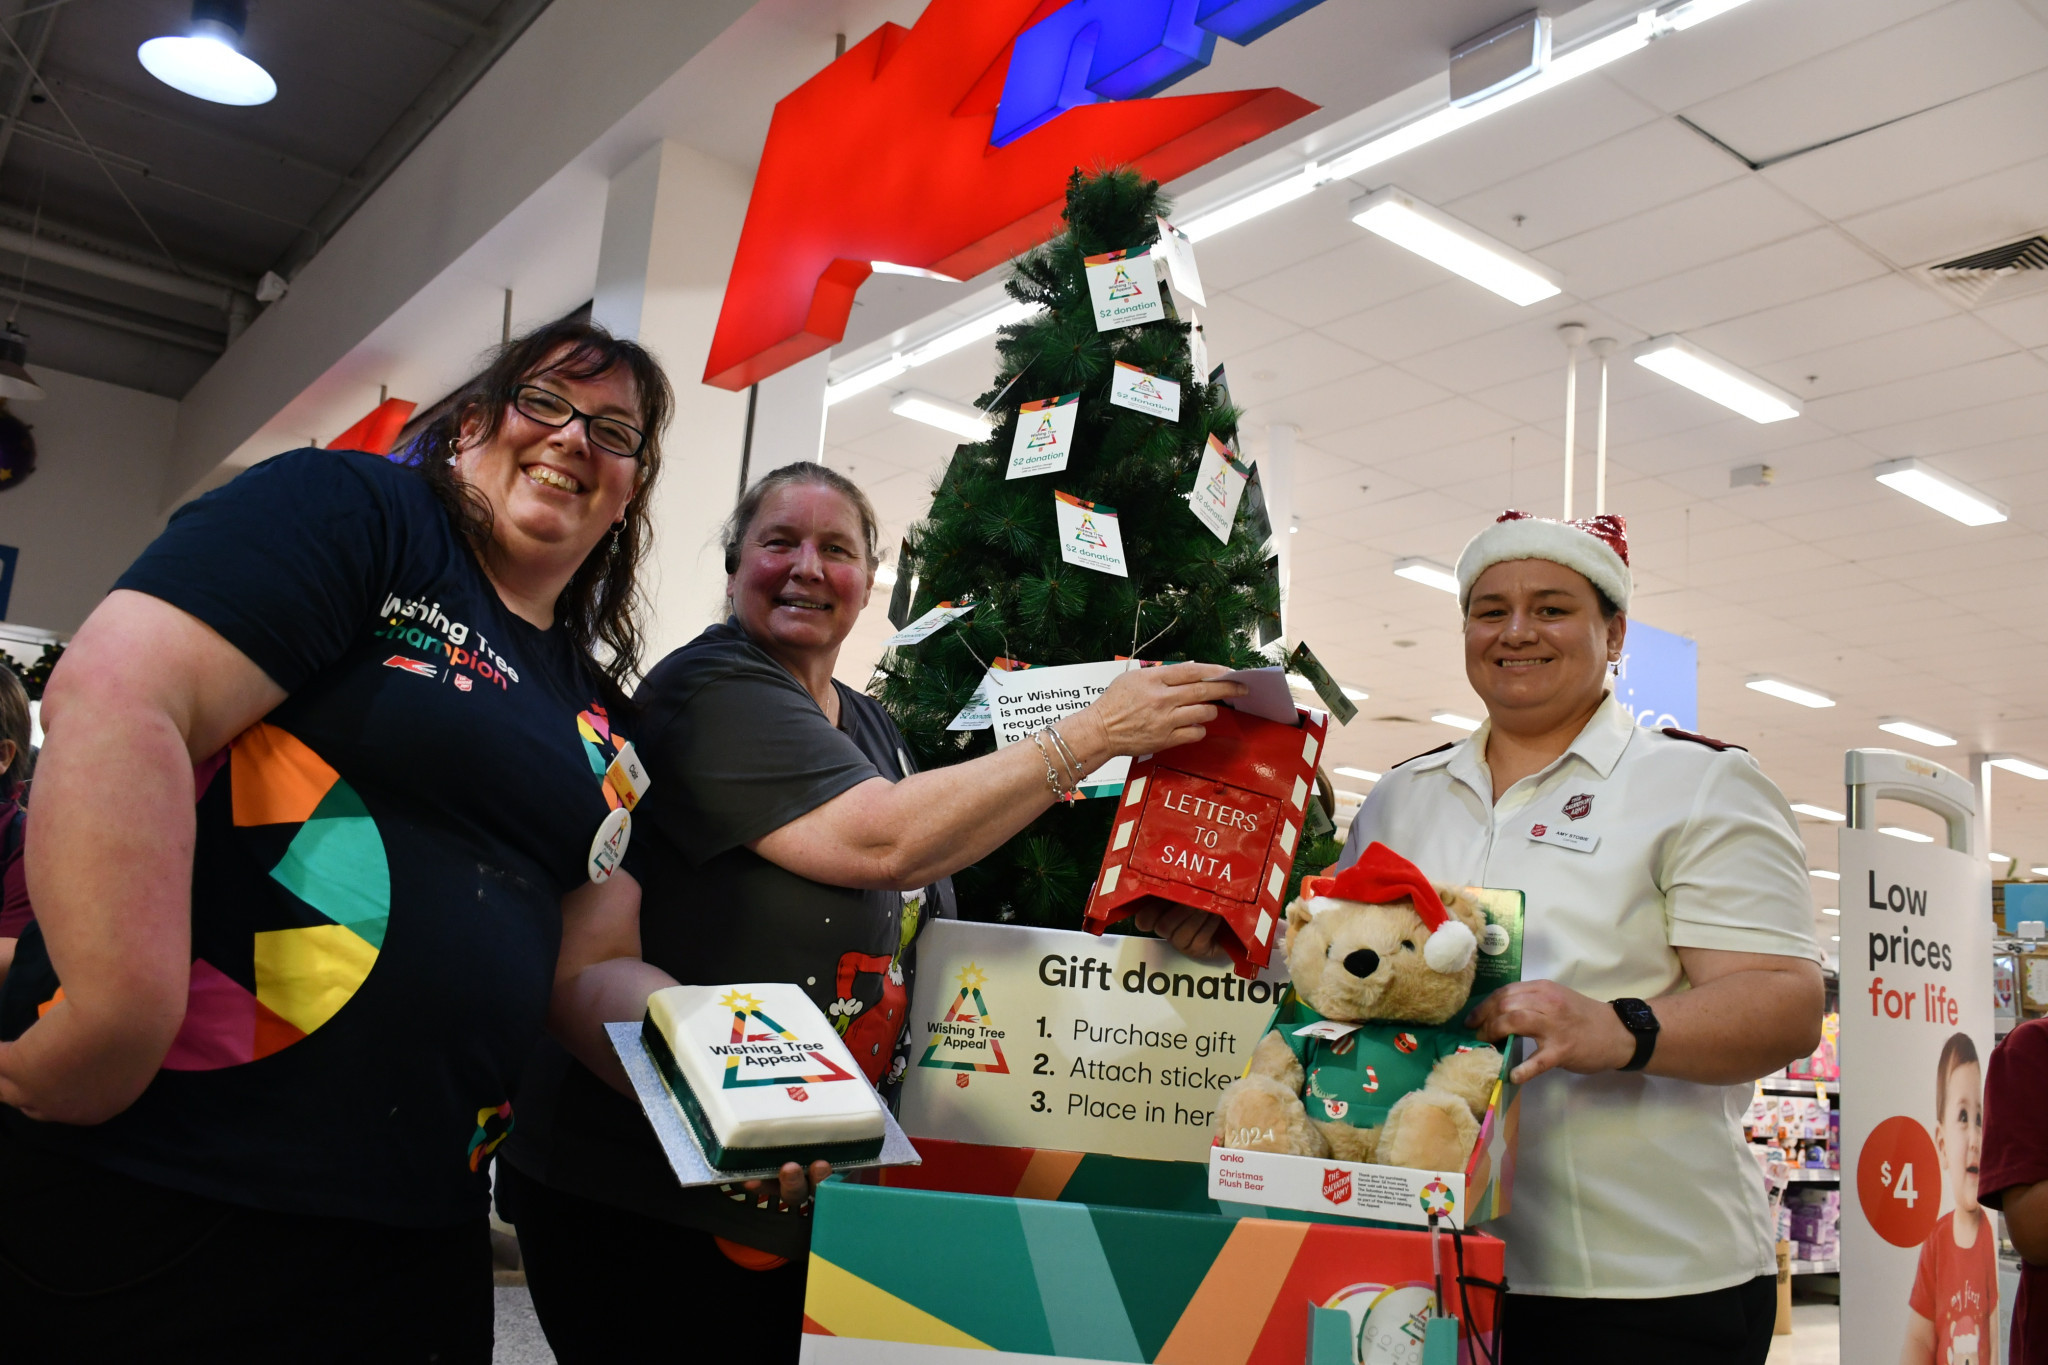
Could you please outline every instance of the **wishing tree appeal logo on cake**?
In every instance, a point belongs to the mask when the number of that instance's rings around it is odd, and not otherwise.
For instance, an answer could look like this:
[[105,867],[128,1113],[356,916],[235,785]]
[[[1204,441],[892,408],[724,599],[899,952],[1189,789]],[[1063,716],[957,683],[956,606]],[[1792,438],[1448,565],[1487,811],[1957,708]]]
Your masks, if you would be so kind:
[[852,1074],[837,1066],[815,1043],[806,1042],[764,1013],[761,1002],[748,992],[734,990],[721,997],[719,1004],[734,1013],[729,1043],[711,1045],[710,1053],[726,1058],[722,1089],[733,1089],[772,1086],[790,1087],[854,1079]]
[[927,1025],[931,1041],[918,1065],[951,1071],[1008,1074],[1009,1070],[999,1043],[1006,1034],[995,1026],[981,990],[987,982],[986,972],[971,962],[958,973],[959,991],[944,1017]]

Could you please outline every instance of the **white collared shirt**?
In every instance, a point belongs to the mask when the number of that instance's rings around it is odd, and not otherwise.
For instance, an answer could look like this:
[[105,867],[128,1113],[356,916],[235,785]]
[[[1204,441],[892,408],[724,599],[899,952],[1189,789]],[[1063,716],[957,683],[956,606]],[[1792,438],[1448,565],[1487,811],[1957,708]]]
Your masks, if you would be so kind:
[[[1484,757],[1491,722],[1457,744],[1399,765],[1382,778],[1355,819],[1339,868],[1376,840],[1416,863],[1432,881],[1522,890],[1526,896],[1523,980],[1548,979],[1596,999],[1653,998],[1688,988],[1677,948],[1689,947],[1818,959],[1803,845],[1785,798],[1748,755],[1637,728],[1610,694],[1561,758],[1513,785],[1496,804]],[[1629,1072],[1580,1076],[1553,1070],[1524,1087],[1510,1213],[1493,1227],[1506,1242],[1509,1285],[1516,1291],[1572,1297],[1658,1297],[1712,1291],[1775,1271],[1775,1254],[1759,1172],[1738,1125],[1753,1092],[1749,1086],[1713,1086]]]

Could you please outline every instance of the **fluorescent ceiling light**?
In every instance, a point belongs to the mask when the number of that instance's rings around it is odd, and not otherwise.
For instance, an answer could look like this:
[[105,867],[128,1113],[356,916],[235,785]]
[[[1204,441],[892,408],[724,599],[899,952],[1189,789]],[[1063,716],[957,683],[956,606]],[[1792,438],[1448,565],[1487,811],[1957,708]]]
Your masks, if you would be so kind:
[[1830,936],[1830,942],[1840,942],[1840,934],[1834,934]]
[[1991,765],[2036,780],[2048,780],[2048,768],[2011,755],[1998,755],[1987,759]]
[[1996,863],[2002,863],[2009,864],[2014,861],[2011,855],[1993,851],[1988,854],[1989,861]]
[[1219,205],[1179,225],[1194,240],[1202,240],[1305,196],[1318,186],[1355,175],[1642,49],[1659,36],[1689,28],[1736,6],[1745,0],[1691,0],[1660,13],[1655,7],[1642,9],[1617,28],[1562,53],[1554,52],[1544,72],[1466,107],[1446,106],[1381,133],[1321,163],[1309,162],[1286,178]]
[[1454,571],[1427,559],[1408,557],[1396,561],[1393,571],[1396,576],[1456,595],[1459,591],[1459,582]]
[[877,566],[874,578],[875,586],[891,587],[897,582],[897,573],[894,565],[884,560]]
[[[1789,808],[1795,812],[1813,818],[1837,822],[1842,822],[1845,818],[1844,813],[1811,803],[1801,802],[1792,802]],[[1838,880],[1840,874],[1834,874]]]
[[1335,178],[1312,162],[1282,180],[1268,185],[1176,225],[1193,241],[1201,241],[1309,194],[1321,184]]
[[1459,714],[1444,711],[1432,714],[1430,719],[1434,722],[1469,732],[1476,731],[1482,722]]
[[1826,880],[1837,881],[1841,880],[1840,872],[1818,869],[1809,869],[1810,876]]
[[1380,773],[1351,766],[1337,766],[1333,770],[1336,774],[1362,781],[1375,782],[1381,778]]
[[[1287,681],[1290,688],[1311,695],[1316,695],[1316,690],[1313,684],[1299,675],[1289,675]],[[1369,698],[1369,692],[1339,683],[1339,690],[1348,700],[1361,701]]]
[[1879,827],[1881,833],[1918,843],[1930,843],[1934,841],[1933,836],[1902,827],[1892,826]]
[[1350,214],[1354,223],[1523,307],[1562,292],[1548,270],[1535,261],[1391,185],[1375,191],[1352,204]]
[[1932,747],[1954,747],[1958,742],[1955,738],[1944,733],[1903,719],[1894,717],[1879,720],[1878,729]]
[[1967,526],[1979,526],[2003,522],[2009,519],[2005,508],[1962,484],[1930,469],[1917,459],[1907,458],[1880,463],[1872,470],[1876,480]]
[[1665,334],[1641,344],[1630,353],[1635,363],[1759,423],[1768,424],[1800,415],[1799,399],[1698,348],[1675,334]]
[[915,368],[994,335],[1001,327],[1023,321],[1041,310],[1038,304],[1011,302],[944,330],[918,347],[895,353],[853,374],[826,385],[824,403],[828,407],[887,382]]
[[974,407],[915,390],[898,394],[889,405],[893,413],[946,431],[972,441],[987,440],[992,426],[987,416]]
[[1816,709],[1833,707],[1837,703],[1828,696],[1774,677],[1758,676],[1746,681],[1745,686],[1750,689],[1807,707]]
[[2033,867],[2029,869],[2032,875],[2048,877],[2048,867]]
[[140,63],[158,80],[182,92],[213,103],[236,106],[251,106],[267,103],[277,95],[276,82],[263,67],[237,50],[246,21],[246,5],[238,0],[198,0],[187,35],[157,37],[142,43],[136,52]]
[[1834,916],[1839,916],[1841,912],[1838,907],[1823,907],[1821,913],[1825,915]]

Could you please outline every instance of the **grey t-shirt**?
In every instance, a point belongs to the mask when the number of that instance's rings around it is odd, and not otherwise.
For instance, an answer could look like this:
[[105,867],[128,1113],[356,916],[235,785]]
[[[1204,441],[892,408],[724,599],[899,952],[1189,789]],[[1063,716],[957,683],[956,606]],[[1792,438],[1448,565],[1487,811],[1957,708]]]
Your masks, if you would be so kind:
[[[636,810],[626,866],[642,886],[642,955],[686,985],[768,981],[798,983],[833,1021],[864,1071],[892,1101],[907,1060],[906,1020],[917,930],[928,917],[954,915],[950,881],[910,894],[829,886],[786,871],[745,846],[875,776],[897,781],[914,771],[892,721],[874,700],[837,683],[842,720],[836,728],[792,675],[730,622],[712,627],[655,666],[636,692],[632,739],[653,783]],[[522,1171],[562,1190],[708,1231],[781,1255],[801,1254],[807,1242],[808,1219],[761,1210],[734,1191],[680,1189],[637,1107],[550,1044],[520,1088],[507,1156]]]

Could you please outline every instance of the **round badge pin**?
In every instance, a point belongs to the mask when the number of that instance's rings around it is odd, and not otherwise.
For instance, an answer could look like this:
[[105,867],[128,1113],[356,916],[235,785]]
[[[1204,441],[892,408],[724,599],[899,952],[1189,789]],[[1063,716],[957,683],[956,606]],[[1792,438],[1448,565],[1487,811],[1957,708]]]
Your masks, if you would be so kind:
[[621,807],[611,811],[599,827],[592,841],[587,866],[590,879],[593,883],[604,883],[618,870],[630,841],[632,825],[630,811]]
[[1508,930],[1500,924],[1489,923],[1481,934],[1478,945],[1482,953],[1491,956],[1497,956],[1507,950],[1511,942]]

